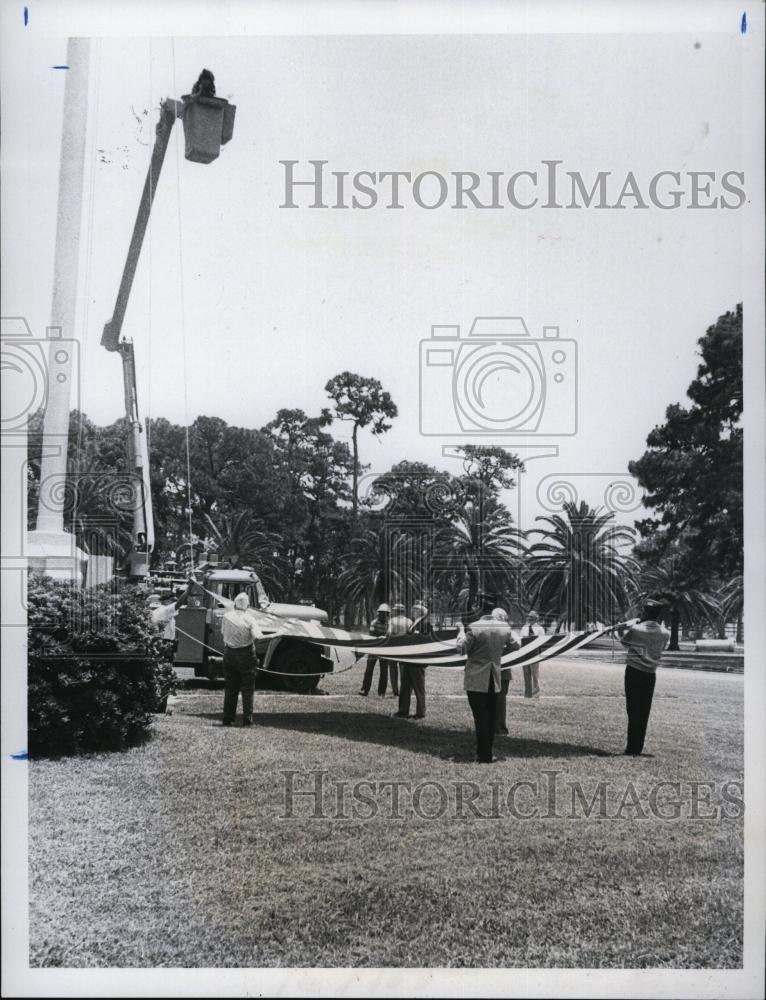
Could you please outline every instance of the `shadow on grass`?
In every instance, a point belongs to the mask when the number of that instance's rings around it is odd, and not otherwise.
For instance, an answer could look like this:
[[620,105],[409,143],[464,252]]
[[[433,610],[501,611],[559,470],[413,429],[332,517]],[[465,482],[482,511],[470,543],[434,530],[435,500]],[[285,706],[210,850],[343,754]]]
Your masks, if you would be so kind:
[[[475,759],[475,739],[473,731],[438,728],[424,723],[373,714],[342,711],[302,712],[297,711],[275,712],[258,712],[257,700],[254,715],[254,727],[275,728],[310,734],[340,737],[357,742],[398,748],[450,761],[471,761]],[[611,753],[601,748],[563,742],[496,736],[493,750],[499,758],[571,757],[584,756],[611,757]],[[221,713],[187,713],[211,720],[221,720]]]

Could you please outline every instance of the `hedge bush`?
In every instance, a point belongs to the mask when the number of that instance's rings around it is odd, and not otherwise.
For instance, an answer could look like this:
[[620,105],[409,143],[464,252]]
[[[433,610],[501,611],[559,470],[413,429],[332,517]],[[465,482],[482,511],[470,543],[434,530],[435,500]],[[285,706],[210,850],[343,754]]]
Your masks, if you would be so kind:
[[138,743],[147,736],[153,712],[157,710],[174,686],[172,665],[163,660],[163,646],[149,618],[146,588],[122,583],[86,589],[74,588],[70,583],[30,574],[28,585],[28,748],[31,755],[64,755],[107,750],[120,750]]

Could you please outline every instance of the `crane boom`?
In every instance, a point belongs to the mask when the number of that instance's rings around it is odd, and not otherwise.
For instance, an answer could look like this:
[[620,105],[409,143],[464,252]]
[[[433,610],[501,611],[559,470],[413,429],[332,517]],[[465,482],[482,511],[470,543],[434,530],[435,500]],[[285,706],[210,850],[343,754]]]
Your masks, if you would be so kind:
[[183,103],[169,99],[162,101],[153,151],[138,210],[119,288],[112,318],[104,327],[100,344],[110,351],[118,350],[122,327],[129,298],[139,259],[157,185],[175,119],[183,115]]
[[160,174],[176,118],[183,118],[186,137],[186,159],[207,164],[218,157],[221,146],[232,138],[236,108],[226,100],[215,97],[214,77],[209,70],[203,70],[191,93],[179,101],[167,98],[161,102],[153,150],[135,222],[112,317],[104,326],[100,344],[109,351],[120,353],[122,363],[125,414],[129,426],[128,447],[129,472],[135,484],[133,504],[132,546],[126,562],[131,577],[147,577],[154,542],[154,529],[147,440],[139,415],[133,342],[120,336]]
[[154,527],[147,439],[139,414],[134,351],[132,341],[121,338],[122,327],[146,231],[157,184],[164,160],[175,119],[183,114],[183,103],[168,99],[162,102],[153,151],[142,194],[123,271],[112,318],[104,327],[100,344],[108,350],[117,352],[121,355],[125,414],[129,429],[127,446],[129,475],[135,480],[131,503],[133,518],[131,533],[131,548],[127,558],[127,571],[130,577],[145,578],[149,572],[149,564],[154,543]]

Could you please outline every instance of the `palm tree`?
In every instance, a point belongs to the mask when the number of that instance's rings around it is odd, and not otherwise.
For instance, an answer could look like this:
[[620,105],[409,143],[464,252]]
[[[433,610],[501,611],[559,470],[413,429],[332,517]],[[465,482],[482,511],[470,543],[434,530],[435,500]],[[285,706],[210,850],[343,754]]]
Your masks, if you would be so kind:
[[650,597],[664,604],[670,621],[671,635],[668,651],[678,651],[679,628],[681,624],[689,626],[696,626],[703,620],[714,624],[721,611],[721,606],[716,597],[697,588],[691,579],[681,556],[677,555],[665,556],[658,564],[645,566],[641,572],[640,591],[637,597],[637,604]]
[[254,521],[250,511],[245,510],[237,513],[221,515],[216,523],[207,513],[202,513],[208,534],[206,541],[217,549],[222,559],[232,568],[241,568],[244,564],[253,565],[265,587],[273,595],[280,592],[285,572],[285,562],[279,550],[280,541],[279,536],[262,528]]
[[600,508],[592,508],[584,501],[578,505],[572,502],[563,504],[562,514],[535,518],[551,527],[532,529],[526,534],[542,536],[528,548],[529,561],[527,571],[529,601],[540,611],[563,618],[570,626],[580,631],[588,620],[609,620],[629,606],[637,579],[637,565],[634,559],[620,551],[620,547],[635,542],[634,529],[613,524],[614,513]]
[[479,593],[517,596],[517,583],[521,566],[520,556],[523,550],[522,535],[512,524],[505,508],[492,496],[469,499],[452,522],[438,534],[434,582],[439,590],[451,592],[453,605],[475,608]]
[[406,534],[391,532],[381,526],[362,529],[351,541],[351,548],[342,559],[344,567],[338,579],[339,589],[352,619],[364,614],[368,622],[372,617],[373,607],[380,603],[400,600],[406,604],[410,603],[414,595],[420,595],[422,579],[414,561],[410,538]]
[[717,595],[722,607],[724,622],[736,620],[736,642],[741,643],[743,639],[742,625],[743,621],[744,599],[744,584],[742,575],[737,575],[728,581],[720,590]]

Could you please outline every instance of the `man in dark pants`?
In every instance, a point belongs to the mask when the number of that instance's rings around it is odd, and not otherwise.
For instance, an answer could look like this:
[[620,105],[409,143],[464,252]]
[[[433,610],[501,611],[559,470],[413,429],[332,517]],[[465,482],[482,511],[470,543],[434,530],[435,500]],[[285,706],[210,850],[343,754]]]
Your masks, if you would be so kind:
[[[388,636],[406,635],[412,624],[412,620],[405,613],[405,606],[401,603],[395,603],[392,609],[392,616],[389,623]],[[395,697],[400,698],[400,677],[401,671],[399,662],[395,660],[386,660],[388,667],[392,690]],[[394,717],[402,717],[402,713],[397,709],[397,712],[393,713]]]
[[[387,661],[374,656],[368,656],[360,694],[364,696],[368,695],[372,685],[375,664],[379,663],[378,695],[383,698],[386,693],[388,673]],[[377,616],[370,626],[370,635],[382,637],[387,634],[390,615],[390,608],[388,604],[384,603],[378,607]]]
[[501,656],[514,647],[510,626],[492,617],[493,603],[485,598],[482,602],[482,617],[464,630],[461,623],[456,641],[457,649],[467,654],[464,678],[464,686],[474,719],[477,742],[477,759],[483,763],[492,763],[495,759],[492,754],[497,714],[497,697],[501,687]]
[[[416,701],[416,708],[415,719],[424,719],[426,712],[426,702],[425,683],[426,665],[402,663],[401,668],[399,703],[397,716],[410,717],[411,696],[414,691]],[[424,604],[414,604],[411,610],[413,623],[408,630],[408,634],[429,634],[431,630],[428,611]]]
[[[511,681],[511,668],[502,669],[501,687],[497,697],[496,714],[495,734],[508,735],[509,731],[507,725],[507,697]],[[502,623],[508,623],[508,616],[504,609],[496,608],[492,611],[492,618]],[[520,648],[520,643],[517,635],[511,630],[513,651]]]
[[626,668],[624,681],[628,724],[627,744],[624,754],[630,756],[638,756],[642,754],[651,709],[656,679],[656,671],[662,652],[669,640],[669,633],[660,623],[664,610],[663,604],[648,600],[639,621],[618,631],[622,643],[627,649]]
[[225,684],[223,714],[223,726],[233,726],[240,690],[242,694],[243,726],[247,727],[252,725],[254,691],[256,668],[256,660],[253,642],[263,638],[262,633],[252,618],[246,614],[249,604],[249,599],[246,593],[240,593],[234,598],[234,607],[225,613],[222,620],[222,631],[225,648],[223,662]]

